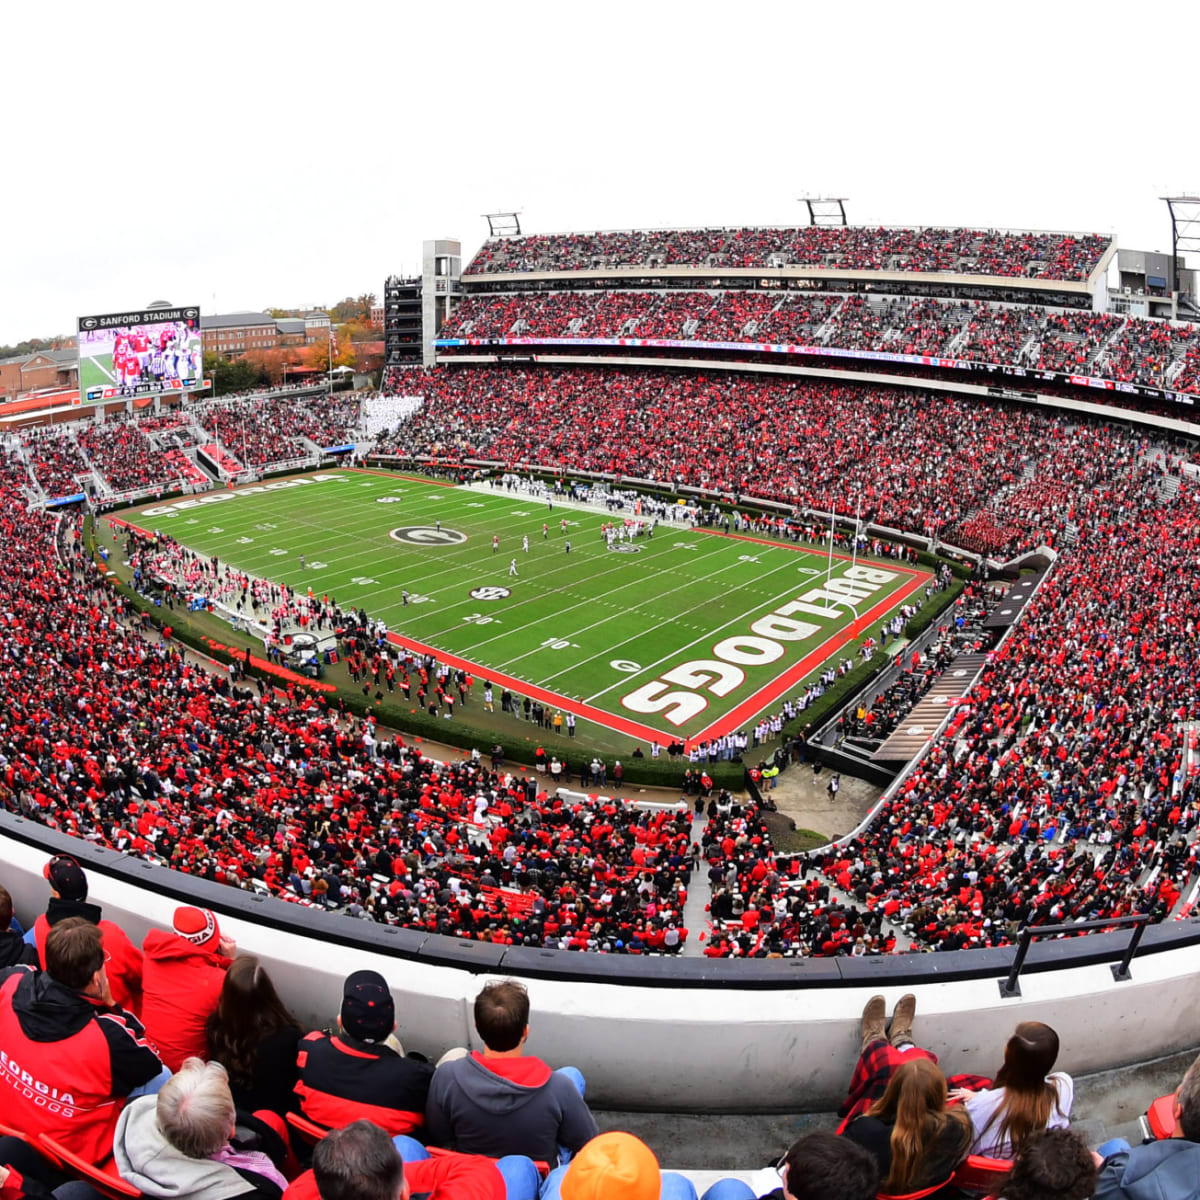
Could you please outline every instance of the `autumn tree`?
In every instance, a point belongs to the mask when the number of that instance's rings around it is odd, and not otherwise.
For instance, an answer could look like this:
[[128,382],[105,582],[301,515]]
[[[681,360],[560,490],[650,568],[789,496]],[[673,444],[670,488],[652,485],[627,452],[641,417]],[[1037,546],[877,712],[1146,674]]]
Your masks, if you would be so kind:
[[291,362],[292,357],[289,351],[283,348],[273,348],[269,349],[250,349],[241,357],[259,372],[264,380],[273,385],[278,385],[284,377],[284,366]]

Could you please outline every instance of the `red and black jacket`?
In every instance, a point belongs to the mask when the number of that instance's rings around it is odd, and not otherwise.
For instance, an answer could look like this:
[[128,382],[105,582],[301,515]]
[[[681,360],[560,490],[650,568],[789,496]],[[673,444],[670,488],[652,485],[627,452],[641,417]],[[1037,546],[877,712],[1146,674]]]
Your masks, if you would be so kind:
[[134,1014],[141,1014],[143,958],[141,950],[134,946],[120,926],[102,918],[100,906],[84,901],[71,901],[52,896],[45,913],[38,916],[30,933],[37,950],[39,966],[45,968],[45,943],[49,930],[59,921],[71,916],[81,916],[99,927],[104,935],[105,970],[115,1003],[120,1007]]
[[32,1136],[45,1132],[91,1163],[100,1164],[111,1154],[114,1127],[130,1092],[157,1077],[163,1066],[135,1016],[117,1007],[106,1007],[62,985],[45,972],[21,965],[0,973],[0,1122]]
[[336,1036],[314,1031],[300,1041],[297,1061],[299,1080],[295,1087],[305,1116],[328,1128],[340,1128],[360,1118],[371,1120],[391,1136],[419,1132],[424,1122],[424,1110],[434,1067],[403,1057],[389,1047],[356,1042],[342,1034]]

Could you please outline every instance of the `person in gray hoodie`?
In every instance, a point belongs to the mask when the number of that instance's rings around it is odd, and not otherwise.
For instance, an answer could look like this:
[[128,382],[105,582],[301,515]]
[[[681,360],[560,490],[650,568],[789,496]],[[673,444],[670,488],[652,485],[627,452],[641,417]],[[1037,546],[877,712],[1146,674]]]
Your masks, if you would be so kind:
[[599,1132],[583,1097],[583,1078],[576,1069],[568,1067],[555,1072],[539,1058],[524,1053],[523,1047],[529,1035],[529,1000],[525,987],[512,979],[487,984],[475,999],[474,1012],[475,1027],[485,1046],[483,1053],[450,1052],[437,1067],[429,1090],[425,1115],[425,1133],[429,1143],[461,1152],[499,1158],[508,1155],[525,1155],[553,1166],[580,1149]]
[[1104,1158],[1093,1200],[1200,1200],[1200,1057],[1187,1071],[1176,1093],[1175,1112],[1176,1127],[1172,1137],[1121,1150]]
[[238,1121],[224,1066],[190,1057],[155,1096],[147,1096],[130,1103],[121,1114],[114,1136],[114,1160],[121,1177],[155,1200],[279,1200],[288,1184],[266,1152],[241,1148],[235,1140]]

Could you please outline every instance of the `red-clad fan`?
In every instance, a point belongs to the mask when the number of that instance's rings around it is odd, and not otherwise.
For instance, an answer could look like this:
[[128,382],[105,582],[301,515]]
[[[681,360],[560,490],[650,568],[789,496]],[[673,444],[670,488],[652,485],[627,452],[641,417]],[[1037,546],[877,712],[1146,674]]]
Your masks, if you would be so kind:
[[[155,1090],[168,1076],[136,1017],[115,1004],[106,971],[106,934],[83,917],[70,917],[55,924],[45,940],[46,970],[21,965],[0,973],[0,1051],[5,1085],[0,1088],[0,1122],[34,1137],[45,1132],[91,1163],[102,1164],[111,1154],[114,1127],[129,1096]],[[37,1169],[36,1155],[32,1163],[20,1163],[21,1170]]]
[[209,910],[187,905],[175,909],[172,931],[152,929],[143,940],[143,994],[142,1019],[164,1062],[174,1073],[188,1057],[207,1058],[208,1046],[206,1025],[218,1003],[227,970],[236,952],[236,944],[221,934],[215,915]]
[[392,1135],[413,1133],[423,1126],[426,1101],[433,1070],[430,1065],[404,1057],[402,1050],[389,1044],[395,1025],[394,1002],[382,975],[365,969],[351,974],[345,981],[337,1035],[315,1032],[301,1040],[297,1060],[300,1080],[295,1087],[305,1116],[322,1125],[336,1129],[358,1118],[370,1119]]
[[404,1162],[382,1129],[367,1120],[359,1120],[324,1137],[313,1152],[313,1169],[299,1176],[284,1193],[284,1200],[465,1200],[505,1200],[507,1183],[495,1161],[483,1157],[450,1153],[436,1153],[424,1160]]
[[49,860],[42,871],[50,885],[51,895],[45,914],[40,914],[24,939],[37,947],[39,965],[46,968],[45,945],[49,930],[60,921],[69,917],[82,917],[99,927],[104,934],[106,975],[116,1004],[136,1014],[141,1011],[142,977],[142,954],[118,925],[102,918],[100,906],[87,901],[88,889],[86,874],[75,859],[68,855],[57,855]]

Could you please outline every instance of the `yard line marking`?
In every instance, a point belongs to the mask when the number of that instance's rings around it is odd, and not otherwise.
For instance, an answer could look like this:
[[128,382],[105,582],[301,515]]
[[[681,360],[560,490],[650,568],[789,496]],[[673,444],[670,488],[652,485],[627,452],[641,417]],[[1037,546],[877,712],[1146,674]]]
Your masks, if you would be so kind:
[[[595,596],[590,596],[585,599],[561,609],[553,614],[546,614],[522,625],[509,628],[495,637],[487,639],[481,642],[473,643],[473,649],[527,629],[543,621],[555,618],[578,608],[595,604]],[[644,572],[639,574],[617,587],[608,589],[603,596],[613,596],[628,587],[635,586],[646,586],[648,581]],[[548,591],[553,591],[557,589],[542,589],[539,594],[533,586],[525,590],[536,592],[525,600],[502,610],[507,613],[515,610],[523,604],[536,602],[544,599]],[[623,570],[628,564],[618,563],[611,569],[589,577],[589,579],[600,579]],[[430,636],[440,636],[461,628],[460,622]],[[529,580],[531,584],[539,583],[547,576],[543,576],[537,581]],[[689,586],[694,580],[689,579],[683,586]],[[702,560],[696,559],[697,564]],[[707,554],[703,557],[711,556]]]
[[[735,621],[742,620],[750,613],[759,610],[765,605],[774,604],[781,596],[789,594],[794,589],[794,585],[784,591],[773,596],[760,599],[753,607],[746,612],[733,617],[725,623],[712,629],[702,632],[701,636],[674,651],[666,657],[672,657],[676,654],[681,653],[697,642],[703,640],[711,634],[715,635],[719,631]],[[635,634],[617,643],[609,645],[605,650],[590,656],[563,670],[540,681],[543,685],[553,679],[567,671],[576,669],[584,664],[606,656],[633,641],[645,636],[651,631],[647,629],[641,629]],[[760,585],[763,580],[775,574],[788,569],[795,565],[794,559],[790,559],[765,574],[756,574],[754,578],[739,586],[727,591],[724,595],[729,596],[747,587]],[[743,564],[734,561],[728,566],[705,577],[710,579],[726,570],[735,569]],[[673,593],[667,592],[654,595],[648,602],[655,601]],[[610,687],[587,698],[589,703],[612,688]],[[596,626],[592,625],[582,630],[573,631],[569,636],[574,637]],[[625,616],[625,612],[636,612],[640,606],[634,606],[634,608],[622,611],[619,615]],[[664,625],[671,625],[677,623],[669,619],[658,621]],[[651,669],[656,663],[645,668],[639,674]],[[692,625],[686,627],[695,629],[700,627]],[[685,587],[690,586],[690,582],[681,586]],[[603,620],[613,620],[612,616]],[[611,687],[619,686],[619,682]],[[595,625],[605,623],[601,621]]]

